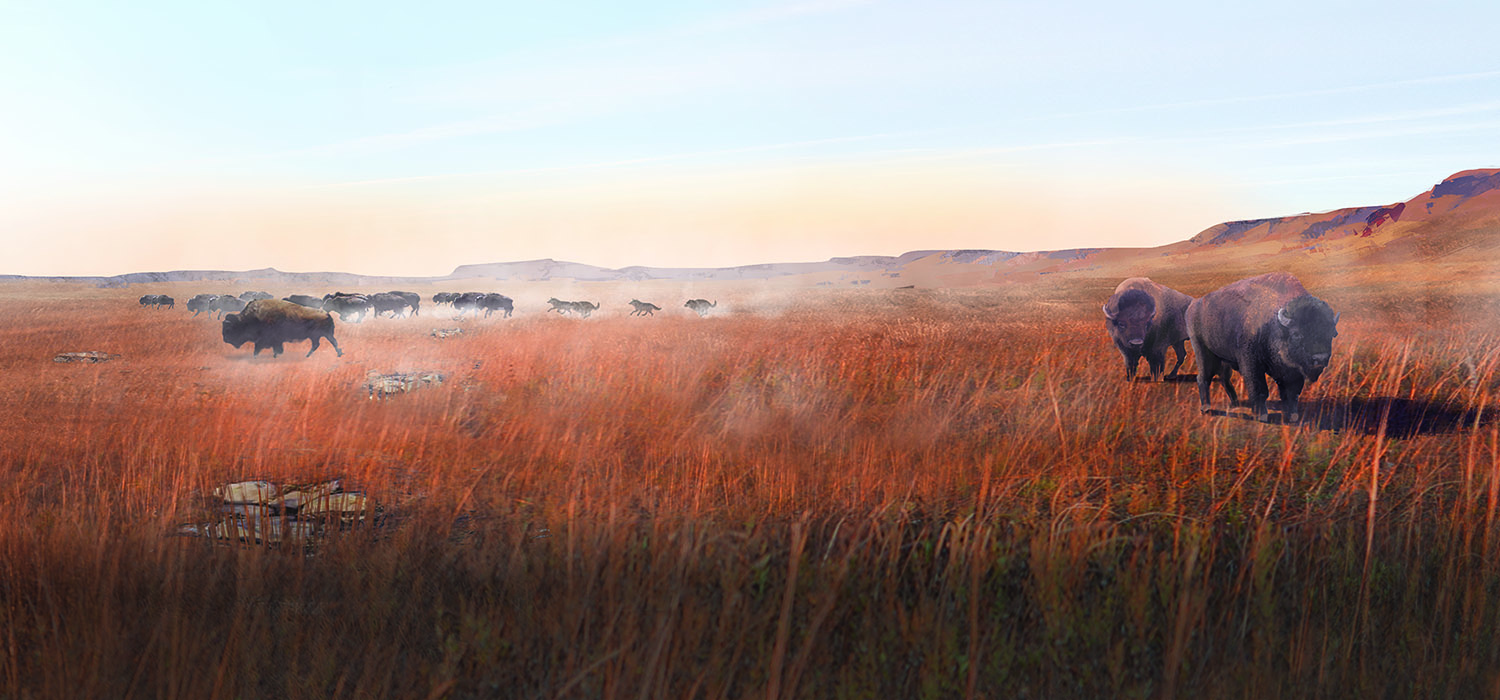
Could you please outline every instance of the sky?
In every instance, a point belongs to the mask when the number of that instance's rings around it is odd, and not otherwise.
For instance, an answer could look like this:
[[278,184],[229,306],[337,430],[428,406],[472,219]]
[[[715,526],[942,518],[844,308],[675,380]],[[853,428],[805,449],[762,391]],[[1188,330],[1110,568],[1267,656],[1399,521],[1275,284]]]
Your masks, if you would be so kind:
[[276,269],[418,276],[446,275],[458,265],[551,258],[604,266],[714,267],[937,249],[1043,250],[1168,244],[1220,222],[1404,201],[1458,170],[1500,166],[1500,53],[1494,50],[1500,2],[1061,2],[841,0],[551,3],[519,2],[105,2],[0,0],[0,274],[99,275],[178,269]]

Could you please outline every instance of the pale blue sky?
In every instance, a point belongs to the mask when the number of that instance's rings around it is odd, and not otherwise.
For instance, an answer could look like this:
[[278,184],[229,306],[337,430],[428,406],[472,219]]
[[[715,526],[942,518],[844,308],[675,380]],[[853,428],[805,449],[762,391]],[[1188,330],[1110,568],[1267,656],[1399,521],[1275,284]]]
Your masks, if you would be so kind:
[[192,267],[443,274],[460,264],[549,257],[603,265],[727,265],[938,248],[1050,249],[1102,245],[1156,245],[1184,239],[1219,221],[1405,200],[1459,169],[1500,166],[1500,3],[1265,2],[1238,8],[1212,3],[1033,3],[828,0],[696,3],[182,3],[0,2],[0,236],[15,243],[0,274],[101,274]]

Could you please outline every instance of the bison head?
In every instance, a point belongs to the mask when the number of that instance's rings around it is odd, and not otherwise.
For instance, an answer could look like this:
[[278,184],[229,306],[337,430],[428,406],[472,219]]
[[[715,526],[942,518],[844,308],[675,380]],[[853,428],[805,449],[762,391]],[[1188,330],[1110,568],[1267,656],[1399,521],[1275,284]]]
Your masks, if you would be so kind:
[[230,313],[224,316],[222,324],[222,337],[225,342],[236,348],[253,339],[251,331],[239,313]]
[[1302,371],[1309,380],[1316,380],[1330,362],[1333,338],[1338,335],[1336,326],[1339,316],[1323,300],[1307,295],[1292,300],[1278,310],[1276,316],[1285,346],[1287,360]]
[[1150,331],[1155,312],[1155,302],[1147,292],[1132,288],[1120,294],[1103,307],[1109,333],[1122,346],[1139,348],[1143,346],[1147,335]]

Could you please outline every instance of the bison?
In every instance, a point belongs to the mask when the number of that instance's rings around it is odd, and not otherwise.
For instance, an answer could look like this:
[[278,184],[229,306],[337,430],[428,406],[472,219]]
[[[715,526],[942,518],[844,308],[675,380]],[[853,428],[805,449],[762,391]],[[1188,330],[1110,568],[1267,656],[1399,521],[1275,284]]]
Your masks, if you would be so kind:
[[394,293],[381,292],[368,296],[376,317],[388,311],[392,313],[393,319],[404,312],[409,316],[411,305],[408,299]]
[[696,312],[702,317],[706,317],[711,308],[716,308],[717,304],[716,300],[711,303],[705,299],[693,299],[686,302],[684,306],[691,309]]
[[326,338],[341,357],[342,351],[334,337],[334,321],[329,313],[282,300],[255,300],[248,304],[242,312],[228,314],[223,318],[222,335],[225,342],[237,348],[248,342],[254,342],[254,355],[267,348],[272,349],[274,358],[282,353],[284,343],[311,339],[311,347],[308,356],[318,349],[320,340]]
[[300,294],[293,294],[283,298],[283,300],[310,308],[319,310],[323,310],[323,302],[320,298],[308,295]]
[[219,295],[209,304],[209,310],[214,311],[218,317],[222,318],[224,314],[242,311],[246,307],[247,302],[237,297],[226,295]]
[[213,294],[198,294],[191,298],[186,303],[186,308],[193,313],[195,317],[201,312],[213,312],[212,305],[219,295]]
[[489,293],[481,296],[478,302],[478,307],[484,310],[485,317],[489,317],[494,311],[503,311],[503,317],[507,318],[511,316],[513,311],[513,300],[505,295],[494,293]]
[[1165,374],[1175,375],[1186,359],[1188,335],[1185,318],[1186,311],[1193,298],[1142,276],[1121,281],[1103,308],[1108,333],[1123,356],[1126,381],[1134,380],[1139,359],[1145,356],[1153,382],[1164,380],[1166,352],[1169,347],[1175,351],[1176,362],[1171,371]]
[[410,308],[410,315],[419,315],[419,311],[421,299],[420,295],[412,292],[400,291],[391,291],[387,293],[400,297],[405,300]]
[[373,304],[366,295],[338,292],[323,296],[324,309],[330,311],[338,313],[341,320],[348,322],[358,322],[373,311]]
[[447,304],[451,305],[461,294],[454,292],[441,292],[433,295],[432,300],[435,305]]
[[238,298],[248,303],[248,302],[260,299],[270,299],[274,296],[264,291],[246,291],[237,296]]
[[155,294],[142,296],[138,302],[143,306],[148,306],[156,308],[173,308],[175,304],[175,300],[170,296]]
[[466,292],[457,296],[452,302],[453,307],[460,315],[472,311],[477,313],[481,308],[481,303],[486,294],[477,292]]
[[1198,367],[1197,380],[1201,410],[1207,414],[1212,380],[1219,378],[1232,405],[1238,399],[1231,383],[1230,370],[1237,370],[1243,378],[1255,418],[1265,423],[1270,418],[1266,406],[1269,391],[1266,376],[1276,380],[1286,422],[1300,422],[1298,398],[1306,383],[1316,381],[1329,364],[1338,316],[1326,302],[1311,295],[1292,274],[1270,273],[1234,282],[1191,302],[1186,313],[1187,327]]

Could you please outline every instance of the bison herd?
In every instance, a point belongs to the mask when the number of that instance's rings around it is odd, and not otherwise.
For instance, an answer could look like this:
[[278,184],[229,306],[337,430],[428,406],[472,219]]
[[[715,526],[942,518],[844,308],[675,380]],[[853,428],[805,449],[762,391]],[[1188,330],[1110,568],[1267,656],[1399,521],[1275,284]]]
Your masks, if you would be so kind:
[[[335,292],[320,297],[293,293],[279,300],[264,291],[248,291],[238,295],[198,294],[187,301],[186,308],[194,314],[211,313],[221,320],[224,341],[237,348],[253,341],[255,354],[269,347],[279,357],[286,342],[312,340],[308,355],[317,350],[321,339],[326,339],[339,355],[343,354],[333,336],[333,313],[345,322],[360,322],[369,317],[411,317],[420,314],[421,297],[414,292],[394,291],[366,294]],[[499,311],[507,319],[514,312],[514,300],[504,294],[473,292],[442,292],[431,297],[434,305],[451,307],[460,316],[471,313],[488,317]],[[552,298],[549,309],[562,315],[575,314],[585,319],[600,308],[600,303],[587,301],[564,301]],[[169,295],[144,295],[139,299],[140,306],[154,308],[174,308],[175,302]],[[718,303],[695,298],[685,305],[703,316]],[[649,315],[661,307],[632,299],[632,315]]]
[[1300,422],[1299,397],[1306,384],[1317,380],[1329,364],[1339,316],[1325,302],[1310,294],[1294,276],[1278,271],[1234,282],[1196,299],[1145,278],[1130,278],[1120,283],[1103,307],[1107,330],[1124,359],[1126,380],[1132,380],[1140,357],[1146,357],[1153,380],[1162,381],[1167,349],[1173,349],[1178,360],[1171,373],[1184,362],[1184,343],[1191,343],[1197,367],[1197,383],[1201,412],[1210,412],[1212,382],[1219,380],[1231,404],[1239,399],[1231,382],[1231,370],[1240,373],[1249,396],[1249,404],[1257,420],[1269,421],[1267,377],[1276,382],[1286,423]]
[[[1189,342],[1193,349],[1201,411],[1210,412],[1212,383],[1218,379],[1232,405],[1239,399],[1229,376],[1235,371],[1241,374],[1255,418],[1267,422],[1268,376],[1277,386],[1286,423],[1300,421],[1299,396],[1307,384],[1317,380],[1329,365],[1339,317],[1327,303],[1310,294],[1292,274],[1276,272],[1237,281],[1196,298],[1139,276],[1122,281],[1103,306],[1107,332],[1123,357],[1125,380],[1133,381],[1141,358],[1145,358],[1153,382],[1175,374],[1185,361]],[[369,294],[331,293],[320,298],[296,293],[277,301],[266,292],[246,292],[238,296],[199,294],[186,303],[192,314],[215,313],[223,320],[223,339],[236,348],[253,341],[256,353],[269,347],[278,356],[285,342],[311,339],[313,353],[324,338],[342,355],[333,335],[332,312],[348,323],[371,317],[410,317],[419,314],[421,298],[413,292],[392,291]],[[435,306],[449,306],[459,314],[513,315],[514,301],[501,293],[443,292],[431,297]],[[586,318],[601,307],[598,302],[549,299],[547,311]],[[175,300],[163,294],[140,297],[142,307],[172,308]],[[705,317],[718,304],[705,299],[689,299],[683,306]],[[632,298],[632,316],[651,315],[662,307]],[[1172,350],[1176,361],[1170,372],[1165,366],[1167,351]]]

